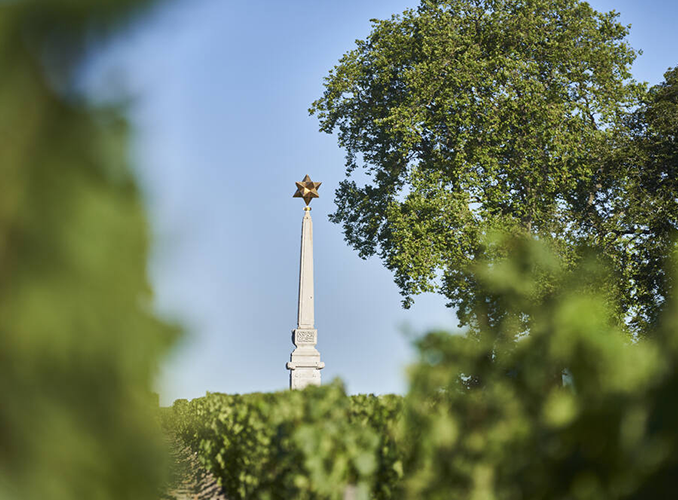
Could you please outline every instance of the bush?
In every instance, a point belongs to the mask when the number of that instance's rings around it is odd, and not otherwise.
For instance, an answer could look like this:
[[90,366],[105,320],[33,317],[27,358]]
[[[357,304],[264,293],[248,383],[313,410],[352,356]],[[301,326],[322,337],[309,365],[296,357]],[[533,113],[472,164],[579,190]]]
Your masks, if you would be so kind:
[[[489,302],[501,302],[507,311],[499,322],[485,321],[477,337],[432,333],[419,342],[420,360],[411,370],[411,387],[405,401],[402,447],[406,448],[406,497],[433,499],[583,499],[670,498],[677,472],[678,409],[678,318],[675,299],[666,307],[662,325],[652,334],[653,340],[635,341],[624,336],[596,283],[603,282],[599,265],[589,260],[573,273],[563,273],[556,260],[535,241],[517,241],[512,258],[481,271]],[[533,293],[546,271],[557,285],[541,302],[535,302]]]
[[395,396],[347,396],[339,382],[323,387],[310,387],[302,391],[289,391],[267,394],[227,395],[213,393],[190,402],[178,400],[174,405],[174,431],[197,452],[204,466],[216,475],[230,499],[341,499],[347,485],[356,485],[359,498],[394,498],[397,482],[402,472],[400,457],[394,438],[402,398]]

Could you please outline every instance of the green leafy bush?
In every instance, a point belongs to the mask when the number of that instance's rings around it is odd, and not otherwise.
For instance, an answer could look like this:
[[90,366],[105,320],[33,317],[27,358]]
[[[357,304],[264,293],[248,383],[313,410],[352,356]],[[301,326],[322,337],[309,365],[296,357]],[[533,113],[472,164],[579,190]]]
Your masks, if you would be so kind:
[[384,499],[393,498],[398,477],[402,474],[400,455],[394,441],[397,419],[402,404],[399,396],[346,396],[341,384],[335,383],[324,387],[310,387],[303,391],[290,391],[268,394],[229,395],[213,393],[190,402],[182,400],[175,402],[172,426],[176,433],[198,453],[203,464],[218,477],[230,499],[341,499],[346,486],[355,484],[359,497]]
[[[420,362],[411,369],[411,386],[405,403],[402,447],[406,448],[406,497],[433,499],[575,499],[670,498],[678,472],[678,334],[678,317],[674,298],[652,340],[634,342],[625,337],[601,291],[595,285],[604,282],[599,264],[589,261],[573,273],[564,273],[558,263],[537,241],[521,240],[514,243],[513,257],[490,267],[478,266],[488,305],[500,300],[507,312],[497,321],[490,321],[479,306],[482,329],[478,337],[432,333],[419,342]],[[534,301],[534,292],[546,272],[557,285],[540,301]]]

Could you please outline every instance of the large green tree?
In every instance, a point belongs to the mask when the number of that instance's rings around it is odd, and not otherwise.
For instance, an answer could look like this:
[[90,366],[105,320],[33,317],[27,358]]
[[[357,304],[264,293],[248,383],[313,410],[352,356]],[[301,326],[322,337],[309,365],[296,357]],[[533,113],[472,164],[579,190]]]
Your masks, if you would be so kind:
[[[650,205],[640,203],[645,189],[659,188],[655,197],[668,203],[666,178],[657,185],[652,172],[643,170],[648,153],[637,141],[660,141],[658,125],[645,129],[628,117],[642,101],[646,89],[631,78],[630,67],[637,54],[626,42],[628,28],[620,24],[616,12],[600,13],[581,0],[423,0],[419,7],[387,20],[374,20],[371,34],[343,57],[325,80],[325,93],[312,106],[323,132],[338,133],[339,144],[346,150],[347,177],[335,192],[337,209],[330,219],[343,225],[346,241],[364,257],[378,255],[393,272],[407,307],[415,294],[427,291],[442,292],[456,308],[462,324],[473,324],[476,304],[489,300],[480,293],[471,263],[503,258],[511,249],[487,243],[487,236],[496,231],[530,234],[548,243],[568,267],[580,260],[585,248],[594,247],[615,264],[616,275],[605,286],[614,300],[619,321],[640,332],[663,301],[663,288],[656,286],[660,267],[655,267],[670,247],[669,230],[659,214],[653,220],[664,225],[662,243],[655,243],[652,223],[640,224],[633,218]],[[664,94],[658,89],[644,109],[649,111]],[[537,297],[550,287],[547,279],[535,293]],[[638,124],[650,115],[635,115]],[[622,211],[624,203],[637,209]],[[634,259],[646,266],[641,271]]]

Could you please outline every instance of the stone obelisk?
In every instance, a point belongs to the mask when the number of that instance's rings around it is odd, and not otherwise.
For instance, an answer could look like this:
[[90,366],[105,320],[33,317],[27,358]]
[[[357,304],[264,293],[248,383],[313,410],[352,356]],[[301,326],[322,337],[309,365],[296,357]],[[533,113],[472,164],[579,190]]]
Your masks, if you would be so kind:
[[297,190],[293,196],[303,198],[306,204],[302,221],[298,308],[297,328],[292,331],[292,341],[296,347],[291,354],[287,367],[290,371],[290,389],[302,389],[309,385],[321,385],[320,369],[324,368],[324,363],[320,361],[320,354],[316,348],[317,340],[317,331],[314,327],[314,293],[313,270],[313,228],[309,204],[312,198],[319,198],[317,190],[321,183],[312,181],[307,174],[301,182],[296,182]]

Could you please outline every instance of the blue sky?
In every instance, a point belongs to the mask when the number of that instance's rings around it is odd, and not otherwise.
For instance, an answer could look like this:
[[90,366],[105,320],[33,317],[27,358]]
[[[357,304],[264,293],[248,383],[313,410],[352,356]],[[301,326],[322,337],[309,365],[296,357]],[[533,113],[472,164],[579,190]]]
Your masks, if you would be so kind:
[[[384,18],[418,4],[412,0],[250,0],[246,1],[186,0],[167,3],[153,10],[104,49],[89,68],[86,85],[100,99],[122,90],[129,95],[129,111],[135,132],[132,156],[145,192],[155,240],[150,272],[160,312],[184,325],[187,333],[163,365],[157,384],[164,405],[178,398],[195,398],[209,391],[236,393],[279,390],[288,387],[287,362],[291,351],[290,330],[295,327],[302,200],[292,198],[294,183],[308,173],[314,181],[322,181],[321,198],[313,201],[316,314],[320,354],[325,364],[323,382],[341,376],[350,392],[405,392],[407,385],[405,368],[413,359],[410,336],[434,328],[456,329],[456,320],[442,298],[431,294],[418,297],[411,310],[403,310],[393,278],[377,258],[363,261],[344,243],[340,227],[329,222],[326,216],[333,211],[333,192],[344,175],[344,157],[334,137],[319,133],[316,119],[308,115],[309,104],[321,95],[323,78],[357,39],[368,36],[371,18]],[[667,68],[678,64],[678,1],[596,0],[589,3],[598,10],[618,10],[623,23],[632,25],[630,43],[644,52],[634,66],[634,78],[656,85]]]

